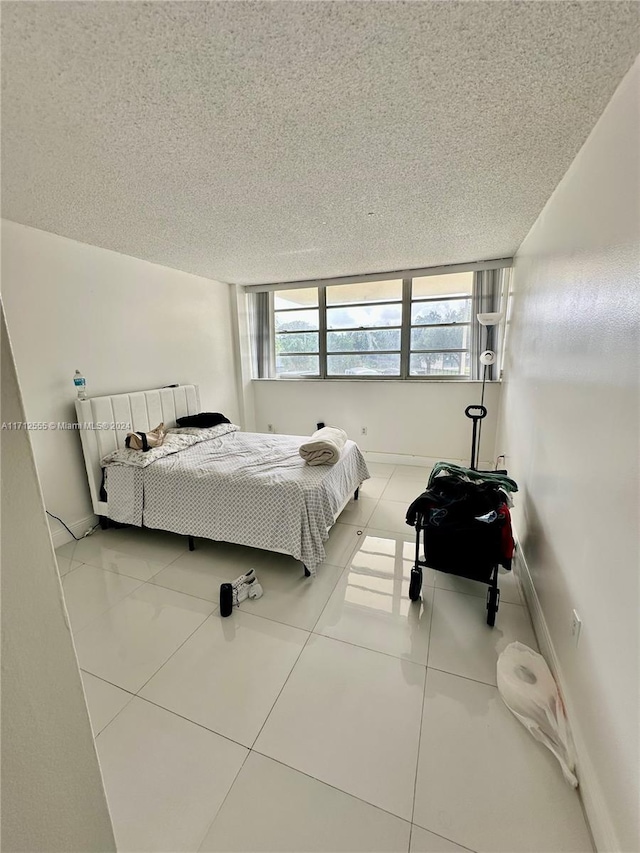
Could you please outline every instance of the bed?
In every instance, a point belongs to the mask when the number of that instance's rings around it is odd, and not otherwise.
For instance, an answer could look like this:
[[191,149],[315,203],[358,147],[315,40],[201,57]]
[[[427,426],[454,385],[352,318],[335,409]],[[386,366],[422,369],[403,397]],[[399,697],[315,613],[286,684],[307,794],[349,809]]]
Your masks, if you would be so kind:
[[304,564],[306,574],[313,575],[324,559],[324,542],[333,523],[370,473],[356,443],[348,441],[336,466],[308,466],[297,451],[305,437],[242,432],[235,424],[222,424],[207,430],[172,431],[162,447],[143,453],[124,450],[125,436],[131,430],[149,431],[160,422],[173,429],[177,418],[200,411],[199,389],[194,384],[76,401],[77,416],[94,511],[102,520],[164,530],[188,536],[192,548],[194,536],[289,554]]

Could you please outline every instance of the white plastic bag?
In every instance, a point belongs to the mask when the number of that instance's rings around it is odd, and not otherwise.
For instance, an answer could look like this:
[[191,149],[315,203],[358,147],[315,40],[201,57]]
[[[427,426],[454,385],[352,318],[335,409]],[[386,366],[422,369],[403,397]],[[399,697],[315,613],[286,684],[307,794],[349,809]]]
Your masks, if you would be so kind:
[[574,788],[579,785],[575,773],[575,755],[564,707],[555,681],[543,657],[524,644],[513,642],[500,654],[497,664],[497,685],[504,702],[519,721],[527,728],[534,738],[544,744],[558,759],[567,782]]

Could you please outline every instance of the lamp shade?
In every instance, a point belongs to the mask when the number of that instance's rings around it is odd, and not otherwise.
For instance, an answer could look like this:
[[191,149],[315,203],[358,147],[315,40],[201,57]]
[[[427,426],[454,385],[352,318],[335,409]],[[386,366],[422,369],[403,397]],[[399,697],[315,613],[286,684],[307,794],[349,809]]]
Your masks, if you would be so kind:
[[477,318],[479,323],[484,326],[492,326],[496,325],[500,322],[503,317],[503,312],[492,312],[490,313],[481,313],[477,314]]

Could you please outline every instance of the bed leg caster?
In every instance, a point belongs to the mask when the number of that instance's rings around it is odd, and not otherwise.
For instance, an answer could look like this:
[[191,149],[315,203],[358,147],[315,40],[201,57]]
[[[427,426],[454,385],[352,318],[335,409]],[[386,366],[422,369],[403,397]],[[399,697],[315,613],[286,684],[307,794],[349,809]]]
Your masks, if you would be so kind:
[[194,537],[189,535],[188,540],[189,551],[193,551],[195,550],[195,546]]
[[130,525],[111,520],[108,516],[98,516],[100,526],[102,530],[113,529],[121,529],[129,527]]
[[359,498],[359,486],[355,491],[354,495],[354,499],[356,502]]
[[304,576],[306,577],[310,577],[311,575],[311,573],[306,566],[307,565],[303,565],[304,572]]

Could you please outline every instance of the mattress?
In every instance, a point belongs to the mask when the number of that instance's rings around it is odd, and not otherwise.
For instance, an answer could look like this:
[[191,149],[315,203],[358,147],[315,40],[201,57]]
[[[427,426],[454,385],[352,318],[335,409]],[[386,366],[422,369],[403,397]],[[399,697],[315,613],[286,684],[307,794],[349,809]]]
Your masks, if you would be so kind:
[[325,557],[324,544],[338,513],[356,489],[370,476],[363,456],[354,441],[347,441],[338,463],[332,466],[308,466],[297,451],[308,437],[270,435],[234,430],[197,443],[153,461],[144,467],[108,462],[104,468],[109,517],[114,521],[287,553],[299,560],[313,573]]

